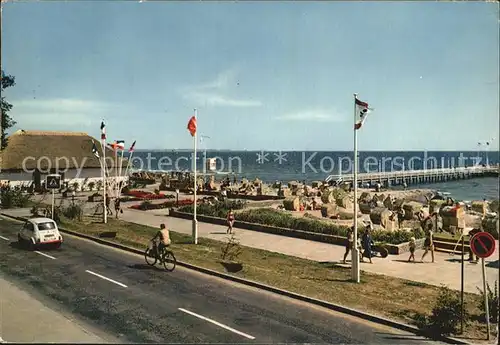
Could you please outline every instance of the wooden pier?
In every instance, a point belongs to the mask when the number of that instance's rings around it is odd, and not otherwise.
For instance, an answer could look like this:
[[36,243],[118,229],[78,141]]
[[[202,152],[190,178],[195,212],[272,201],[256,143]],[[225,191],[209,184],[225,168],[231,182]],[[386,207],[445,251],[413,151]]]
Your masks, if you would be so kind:
[[[373,186],[378,183],[385,187],[396,185],[409,185],[433,183],[475,178],[484,177],[498,177],[500,169],[499,166],[481,167],[483,166],[475,166],[473,167],[446,168],[419,170],[412,170],[385,172],[367,173],[358,173],[358,183],[360,187],[367,185]],[[353,183],[354,177],[352,173],[344,175],[329,175],[324,182],[333,182],[341,180],[345,182]]]

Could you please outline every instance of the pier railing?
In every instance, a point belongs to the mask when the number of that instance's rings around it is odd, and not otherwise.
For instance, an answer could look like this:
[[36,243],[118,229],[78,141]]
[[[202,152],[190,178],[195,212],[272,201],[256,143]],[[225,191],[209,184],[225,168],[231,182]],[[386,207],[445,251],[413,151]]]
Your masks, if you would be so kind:
[[[498,175],[499,171],[499,167],[497,166],[484,167],[480,166],[474,166],[472,167],[442,168],[432,169],[410,170],[395,171],[385,172],[387,171],[378,172],[358,173],[358,181],[362,182],[367,181],[378,181],[416,179],[420,180],[419,182],[434,180],[434,179],[439,180],[451,178],[467,178],[483,176],[491,176]],[[334,175],[329,175],[325,180],[326,182],[335,181],[341,179],[345,182],[350,182],[354,180],[354,176],[351,172],[350,174]]]

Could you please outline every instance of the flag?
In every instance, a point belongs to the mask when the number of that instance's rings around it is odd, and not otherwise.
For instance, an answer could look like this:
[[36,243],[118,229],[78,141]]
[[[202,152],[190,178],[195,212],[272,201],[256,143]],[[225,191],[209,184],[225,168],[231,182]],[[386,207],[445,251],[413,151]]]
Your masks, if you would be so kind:
[[133,152],[135,147],[136,141],[134,141],[130,147],[129,150],[129,152]]
[[100,129],[101,131],[101,139],[104,140],[106,139],[106,135],[105,126],[104,119],[101,123]]
[[189,121],[187,127],[187,128],[192,136],[195,136],[197,128],[197,124],[196,117],[194,116],[192,116]]
[[95,142],[93,142],[92,151],[92,152],[96,158],[97,157],[99,160],[100,156],[98,150],[96,146]]
[[123,140],[119,140],[115,141],[116,148],[120,150],[124,150],[125,148],[125,141]]
[[355,98],[356,114],[356,122],[353,129],[357,130],[361,128],[370,110],[373,110],[369,107],[368,103],[358,100],[360,99]]

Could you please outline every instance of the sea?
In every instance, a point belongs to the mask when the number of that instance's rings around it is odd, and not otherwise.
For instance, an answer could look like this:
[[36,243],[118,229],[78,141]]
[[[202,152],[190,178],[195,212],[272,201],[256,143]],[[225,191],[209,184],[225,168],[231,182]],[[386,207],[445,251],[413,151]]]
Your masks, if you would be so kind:
[[[323,180],[330,175],[339,175],[352,173],[354,168],[353,151],[251,151],[210,150],[201,150],[197,152],[196,168],[199,173],[215,173],[219,175],[235,174],[238,180],[242,178],[253,179],[258,178],[265,182],[286,181],[295,180],[309,182]],[[361,151],[358,155],[359,159],[358,172],[383,172],[458,167],[469,167],[477,165],[498,165],[500,160],[498,151]],[[193,171],[193,150],[136,150],[130,158],[133,170],[158,171]],[[460,180],[410,186],[414,188],[428,188],[448,193],[457,200],[481,200],[485,198],[489,200],[499,198],[499,177],[485,177],[466,180]]]

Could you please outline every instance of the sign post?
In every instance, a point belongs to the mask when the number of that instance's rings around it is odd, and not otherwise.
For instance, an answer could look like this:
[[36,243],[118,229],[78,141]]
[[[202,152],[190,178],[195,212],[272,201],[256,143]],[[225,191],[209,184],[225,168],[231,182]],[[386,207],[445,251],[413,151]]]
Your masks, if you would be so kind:
[[486,279],[485,268],[485,258],[487,258],[493,254],[495,250],[495,238],[490,234],[486,232],[479,232],[472,237],[470,241],[470,245],[473,252],[475,254],[481,259],[482,272],[483,282],[483,291],[484,297],[485,309],[487,328],[487,340],[490,340],[490,319],[489,310],[488,295]]
[[461,262],[461,334],[463,334],[464,330],[464,261],[465,241],[465,237],[462,233],[462,241]]
[[61,188],[61,176],[58,174],[50,174],[52,175],[47,175],[46,180],[46,188],[52,190],[52,197],[51,214],[51,218],[54,219],[54,215],[55,195],[55,190]]

